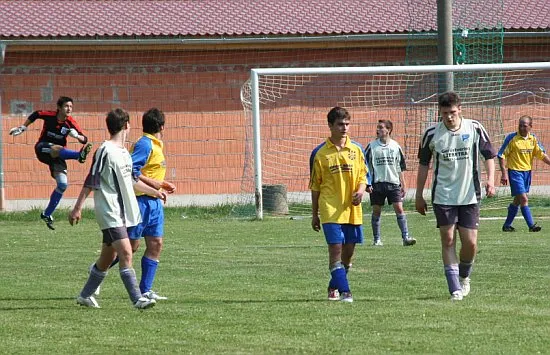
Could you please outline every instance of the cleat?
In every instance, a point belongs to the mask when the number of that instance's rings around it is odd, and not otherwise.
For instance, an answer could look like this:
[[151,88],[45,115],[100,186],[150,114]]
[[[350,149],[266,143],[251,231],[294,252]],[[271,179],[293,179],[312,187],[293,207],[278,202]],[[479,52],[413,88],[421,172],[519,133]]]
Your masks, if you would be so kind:
[[77,304],[78,304],[82,306],[93,308],[101,308],[93,296],[86,298],[79,296],[78,296],[76,300]]
[[330,289],[329,287],[328,292],[328,300],[331,301],[336,301],[340,300],[340,294],[338,290],[339,289]]
[[458,291],[454,291],[451,295],[450,300],[454,302],[455,301],[462,301],[463,299],[463,294],[461,290],[456,290]]
[[402,242],[403,246],[412,246],[416,244],[416,240],[415,238],[407,237],[405,238],[404,238]]
[[169,299],[167,297],[158,295],[157,293],[151,290],[142,294],[142,297],[157,301],[160,300],[165,300]]
[[373,240],[372,246],[383,246],[383,242],[382,244],[381,240],[375,240],[374,242]]
[[80,151],[80,155],[78,159],[79,162],[81,163],[85,163],[87,156],[90,152],[92,148],[92,144],[90,143],[88,143],[82,147]]
[[463,278],[461,276],[460,281],[460,282],[462,290],[462,296],[465,297],[470,293],[470,279],[469,277]]
[[530,227],[529,228],[529,232],[537,232],[541,231],[542,227],[537,225],[536,223],[534,224]]
[[41,213],[40,218],[46,223],[47,227],[51,230],[55,230],[55,227],[53,226],[54,220],[52,216],[47,216],[43,214],[45,213]]
[[503,232],[515,232],[515,228],[511,226],[503,226],[502,229]]
[[352,303],[353,301],[352,293],[350,292],[343,292],[340,296],[340,301],[343,302]]
[[135,308],[140,309],[147,309],[153,307],[156,303],[157,302],[153,299],[150,299],[146,297],[140,297],[136,302],[134,305]]

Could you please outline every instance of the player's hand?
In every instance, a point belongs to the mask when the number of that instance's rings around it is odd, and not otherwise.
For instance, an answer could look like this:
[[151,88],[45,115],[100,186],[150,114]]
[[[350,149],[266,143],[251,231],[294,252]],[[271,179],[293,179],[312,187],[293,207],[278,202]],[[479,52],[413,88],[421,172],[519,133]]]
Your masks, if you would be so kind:
[[18,127],[11,128],[9,132],[10,135],[17,136],[21,134],[27,130],[27,127],[24,125],[22,125]]
[[356,206],[360,205],[362,201],[363,193],[361,192],[354,192],[352,196],[352,203],[355,207]]
[[71,128],[68,133],[69,136],[73,138],[78,138],[79,135],[76,129],[72,128]]
[[371,185],[367,185],[365,192],[369,193],[370,195],[373,191],[373,187]]
[[169,182],[165,181],[163,181],[161,185],[161,187],[166,193],[171,194],[175,192],[176,188],[177,187],[173,184]]
[[81,211],[76,209],[73,209],[69,214],[68,216],[68,220],[71,226],[75,224],[78,224],[81,219]]
[[428,210],[426,201],[425,201],[423,197],[416,197],[415,201],[415,205],[416,211],[422,215],[426,215],[427,210]]
[[320,230],[320,219],[318,215],[314,215],[312,218],[312,227],[314,231],[319,232]]
[[489,197],[494,197],[496,193],[496,189],[495,189],[494,185],[488,183],[487,185],[486,183],[486,196]]
[[157,199],[158,198],[162,200],[165,205],[167,200],[167,195],[166,193],[162,191],[158,191]]
[[501,185],[506,185],[508,184],[508,180],[506,176],[504,175],[502,175],[500,181]]

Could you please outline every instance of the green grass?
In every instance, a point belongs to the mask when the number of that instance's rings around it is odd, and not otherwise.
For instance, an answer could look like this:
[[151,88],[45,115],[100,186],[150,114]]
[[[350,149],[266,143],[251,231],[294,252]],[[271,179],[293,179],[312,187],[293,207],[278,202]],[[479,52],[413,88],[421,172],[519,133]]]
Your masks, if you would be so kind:
[[[90,211],[78,226],[72,228],[66,221],[66,211],[57,212],[56,231],[50,231],[37,218],[38,212],[0,214],[0,290],[0,353],[19,354],[145,354],[208,353],[255,354],[286,353],[323,354],[433,353],[448,354],[530,354],[550,352],[550,265],[550,225],[538,217],[543,229],[541,233],[528,233],[521,216],[515,222],[517,233],[501,233],[502,220],[483,220],[480,227],[479,252],[472,277],[472,293],[461,303],[450,303],[441,263],[439,238],[432,213],[425,217],[409,212],[409,228],[419,244],[409,248],[402,248],[394,215],[385,215],[382,221],[384,248],[370,247],[370,217],[365,218],[366,244],[359,247],[349,277],[355,300],[352,304],[325,301],[328,278],[326,245],[322,235],[311,230],[310,219],[269,218],[261,222],[223,218],[228,210],[222,207],[212,209],[168,209],[165,246],[155,286],[156,291],[171,298],[150,310],[139,311],[132,308],[117,271],[113,269],[104,283],[99,301],[103,309],[89,309],[76,306],[75,298],[86,280],[88,267],[98,254],[100,234]],[[533,208],[535,214],[548,215],[549,209]],[[140,252],[134,262],[139,275]],[[494,214],[503,216],[503,210]]]

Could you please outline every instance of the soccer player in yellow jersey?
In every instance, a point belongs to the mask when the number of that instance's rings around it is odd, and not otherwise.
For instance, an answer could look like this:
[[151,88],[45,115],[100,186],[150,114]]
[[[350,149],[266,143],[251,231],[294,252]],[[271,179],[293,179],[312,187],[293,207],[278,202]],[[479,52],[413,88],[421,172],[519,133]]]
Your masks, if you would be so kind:
[[[328,124],[331,135],[327,140],[313,150],[310,157],[310,179],[309,186],[312,198],[312,228],[318,232],[322,228],[328,245],[329,259],[329,268],[331,275],[328,288],[328,299],[346,302],[354,302],[347,278],[347,272],[350,267],[356,244],[363,242],[363,231],[362,227],[363,217],[361,204],[363,196],[367,190],[367,169],[362,146],[358,143],[352,141],[348,135],[351,116],[345,108],[335,107],[327,114]],[[372,191],[369,185],[368,192]]]
[[[530,232],[539,232],[542,228],[534,222],[528,203],[528,194],[530,189],[532,174],[532,167],[533,159],[538,158],[550,166],[550,159],[546,153],[542,144],[538,141],[536,136],[530,132],[532,128],[532,117],[525,115],[520,117],[519,122],[518,131],[507,135],[498,153],[498,157],[501,174],[501,185],[507,185],[509,180],[513,201],[509,206],[506,220],[502,228],[503,232],[514,232],[515,228],[511,225],[519,209],[521,209],[522,214],[528,226]],[[508,171],[506,175],[505,158]]]
[[[167,298],[159,295],[153,291],[152,287],[156,273],[163,244],[164,224],[164,215],[163,200],[154,195],[137,193],[137,199],[140,210],[142,221],[128,233],[132,246],[133,252],[137,252],[142,236],[145,240],[146,249],[141,259],[141,280],[139,286],[143,296],[155,300],[166,300]],[[162,136],[165,126],[165,114],[157,108],[151,108],[142,116],[143,135],[134,145],[131,150],[133,174],[141,181],[157,190],[163,191],[170,194],[174,192],[177,187],[172,183],[164,180],[166,172],[166,162],[163,150]]]

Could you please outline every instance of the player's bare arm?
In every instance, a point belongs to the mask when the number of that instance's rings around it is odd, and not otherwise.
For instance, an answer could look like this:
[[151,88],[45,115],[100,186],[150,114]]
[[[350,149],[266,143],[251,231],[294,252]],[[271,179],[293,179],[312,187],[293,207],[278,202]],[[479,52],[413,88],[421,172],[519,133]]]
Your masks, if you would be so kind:
[[427,209],[427,204],[423,196],[423,192],[425,184],[427,180],[428,173],[429,167],[425,165],[419,164],[418,168],[417,179],[417,183],[415,201],[415,207],[416,211],[422,215],[426,215]]

